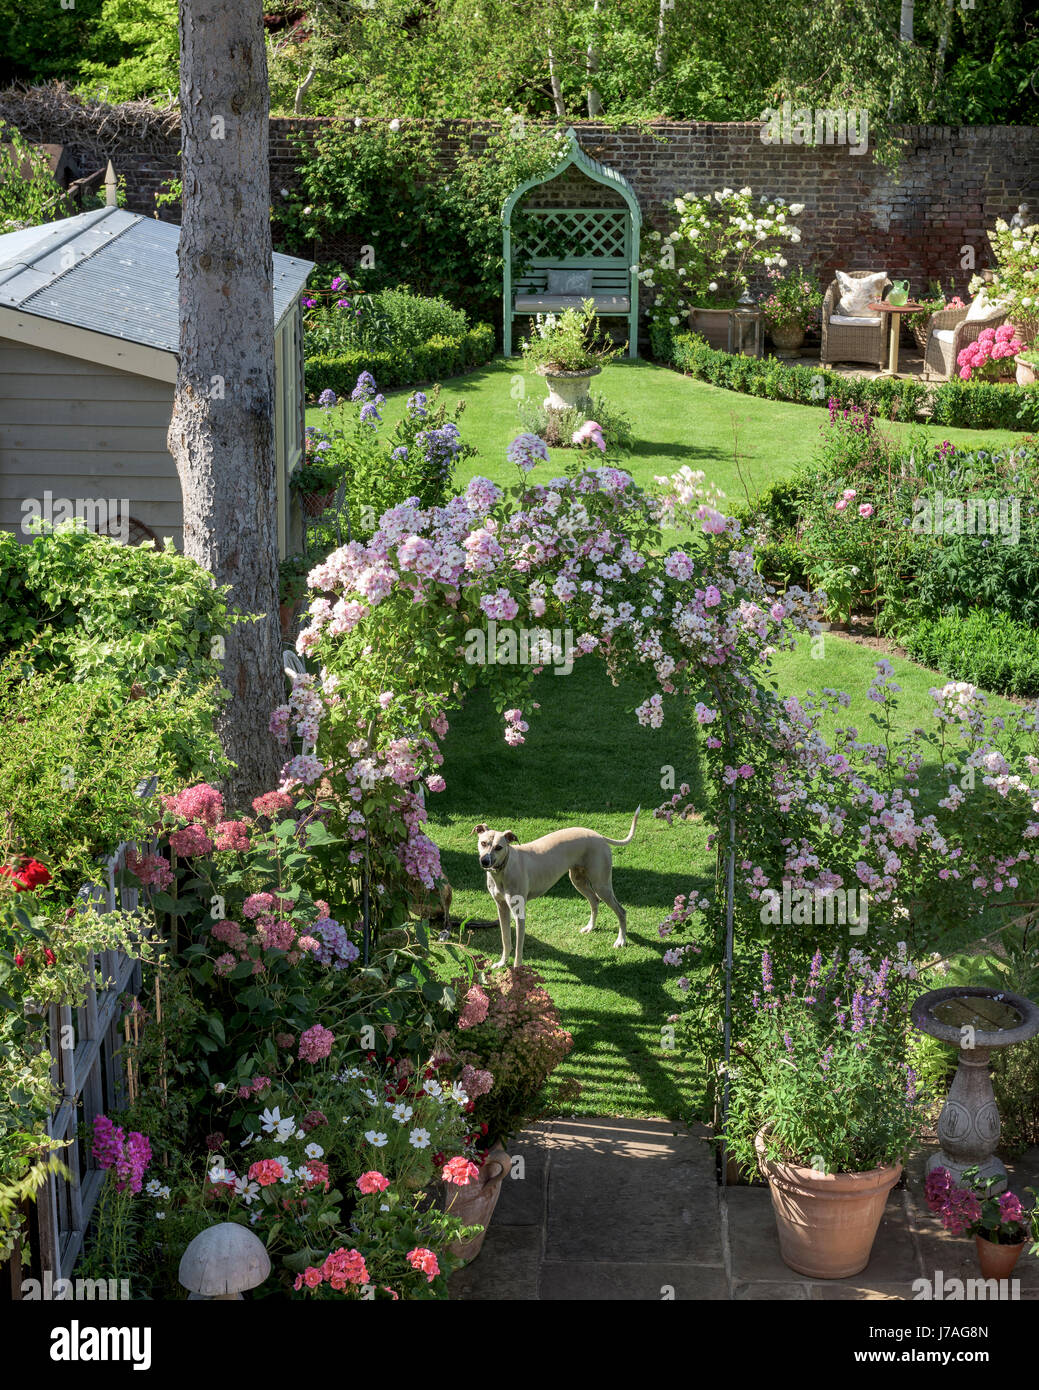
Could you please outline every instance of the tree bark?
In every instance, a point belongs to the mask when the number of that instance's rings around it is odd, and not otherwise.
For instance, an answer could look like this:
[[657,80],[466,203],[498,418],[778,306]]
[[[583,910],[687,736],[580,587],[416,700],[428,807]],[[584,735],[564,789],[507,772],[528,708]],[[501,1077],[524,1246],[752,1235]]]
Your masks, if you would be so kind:
[[547,29],[546,33],[547,43],[547,52],[550,84],[550,88],[556,116],[561,120],[565,120],[567,115],[561,85],[555,67],[554,57],[552,48],[551,31]]
[[272,251],[269,212],[268,120],[269,98],[261,0],[180,0],[183,220],[179,246],[179,367],[168,441],[182,485],[185,553],[211,571],[217,584],[230,586],[231,611],[260,617],[233,625],[223,644],[223,681],[231,696],[218,722],[223,748],[235,765],[228,796],[235,805],[277,784],[281,758],[267,725],[272,708],[283,699],[278,594],[274,405]]
[[673,0],[659,0],[657,36],[657,41],[654,56],[654,65],[656,73],[661,76],[667,73],[666,34],[666,18],[667,10],[673,7]]
[[302,112],[303,97],[313,81],[316,74],[316,66],[312,65],[305,76],[297,87],[294,99],[294,114],[299,116]]
[[914,0],[901,0],[900,23],[900,41],[904,43],[912,43],[914,38]]
[[[597,33],[589,41],[586,52],[586,69],[590,79],[598,72],[600,59],[597,47]],[[587,96],[587,110],[589,118],[593,118],[601,113],[602,109],[601,95],[592,81],[590,81]],[[600,0],[594,0],[593,9],[593,19],[597,23],[600,6]]]

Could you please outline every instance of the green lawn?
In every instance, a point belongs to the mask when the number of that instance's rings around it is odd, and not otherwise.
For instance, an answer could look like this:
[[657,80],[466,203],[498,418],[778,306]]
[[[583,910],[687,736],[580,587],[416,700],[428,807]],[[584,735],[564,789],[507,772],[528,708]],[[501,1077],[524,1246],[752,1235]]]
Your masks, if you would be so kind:
[[[447,791],[429,799],[430,833],[441,848],[444,869],[454,889],[454,913],[493,922],[495,914],[475,852],[474,825],[482,821],[497,829],[513,829],[522,843],[565,825],[583,825],[615,838],[625,835],[636,805],[644,807],[633,844],[615,851],[614,886],[628,913],[628,946],[614,950],[615,918],[602,906],[595,933],[581,935],[588,908],[565,877],[546,897],[530,904],[524,959],[544,975],[576,1045],[558,1076],[574,1076],[583,1084],[578,1114],[682,1117],[683,1097],[689,1097],[681,1055],[661,1047],[661,1029],[680,1006],[675,971],[663,965],[657,928],[679,892],[714,890],[714,858],[705,847],[709,824],[677,821],[672,828],[652,818],[652,809],[671,794],[660,789],[662,768],[673,766],[676,780],[700,786],[691,736],[674,701],[660,730],[640,728],[631,712],[641,696],[634,687],[613,688],[599,661],[584,659],[565,678],[546,673],[536,683],[541,709],[530,717],[524,746],[510,749],[502,739],[502,721],[482,693],[455,717],[444,745]],[[807,641],[775,659],[774,671],[785,694],[830,686],[847,690],[853,701],[840,720],[866,731],[871,704],[864,698],[877,654],[851,642],[828,635],[822,659],[812,659]],[[929,724],[929,687],[943,680],[908,661],[894,659],[896,678],[903,687],[902,717],[906,725]],[[496,924],[472,931],[471,944],[497,960],[501,941]],[[993,711],[1008,712],[1008,703],[993,698]]]
[[[671,794],[661,788],[662,770],[673,766],[676,781],[699,786],[692,737],[673,703],[660,730],[642,729],[631,713],[644,692],[611,686],[599,662],[582,659],[567,678],[546,673],[537,681],[540,706],[521,749],[505,745],[501,720],[485,697],[477,695],[455,719],[445,744],[447,791],[430,799],[431,833],[441,848],[445,872],[455,891],[454,911],[466,918],[495,919],[475,853],[474,825],[482,820],[528,841],[561,826],[581,824],[618,838],[625,834],[637,804],[644,812],[633,844],[616,852],[614,884],[628,915],[629,945],[616,951],[613,913],[602,906],[596,932],[581,936],[588,908],[566,879],[530,909],[524,958],[545,976],[576,1046],[560,1074],[582,1081],[581,1114],[681,1117],[688,1092],[681,1055],[661,1047],[661,1030],[680,1005],[674,970],[662,965],[658,927],[679,892],[714,889],[714,862],[705,845],[710,826],[696,821],[668,826],[652,818],[652,809]],[[646,362],[617,362],[607,368],[596,384],[632,421],[638,443],[626,466],[641,485],[684,464],[699,468],[733,501],[755,492],[814,456],[826,411],[731,393]],[[515,481],[504,448],[519,429],[516,406],[520,391],[544,389],[516,360],[499,360],[445,385],[445,399],[466,401],[462,435],[480,451],[455,477],[459,486],[478,473],[500,482]],[[822,660],[812,659],[807,642],[777,657],[774,668],[785,694],[830,686],[848,690],[853,700],[842,721],[869,728],[866,695],[876,653],[836,637],[827,637]],[[943,678],[896,659],[905,724],[928,723],[928,688]],[[1019,438],[1011,433],[937,429],[931,433],[963,446],[997,448]],[[472,944],[495,960],[501,952],[497,923],[472,932]],[[410,390],[390,393],[382,414],[389,425],[399,418]],[[906,436],[910,427],[891,424],[884,428]],[[319,424],[323,412],[311,409],[307,422]]]
[[[629,416],[637,441],[624,465],[642,486],[684,465],[701,470],[730,500],[743,500],[810,459],[817,449],[827,413],[822,408],[777,402],[723,390],[643,360],[609,363],[593,387]],[[542,380],[524,371],[521,359],[495,359],[484,367],[445,383],[442,396],[450,404],[464,399],[463,437],[480,452],[455,474],[460,486],[477,473],[498,482],[515,481],[515,469],[505,461],[505,447],[519,430],[517,402],[522,392],[544,395]],[[1008,431],[979,431],[917,426],[939,441],[947,438],[957,446],[994,449],[1008,446],[1024,436]],[[388,424],[394,423],[403,411],[410,389],[389,393],[383,415]],[[883,427],[898,437],[908,437],[912,426],[889,423]],[[323,412],[314,407],[307,411],[307,423],[319,424]],[[569,451],[556,450],[561,464]]]

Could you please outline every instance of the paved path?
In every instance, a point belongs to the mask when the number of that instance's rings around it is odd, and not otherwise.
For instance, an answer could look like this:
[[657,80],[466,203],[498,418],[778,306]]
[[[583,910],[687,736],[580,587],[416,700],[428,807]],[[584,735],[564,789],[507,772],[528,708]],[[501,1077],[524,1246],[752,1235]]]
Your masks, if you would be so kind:
[[[480,1257],[451,1277],[452,1298],[474,1300],[913,1299],[913,1281],[942,1270],[946,1279],[980,1277],[972,1240],[948,1237],[922,1203],[922,1157],[912,1167],[909,1185],[890,1196],[869,1266],[862,1274],[840,1281],[812,1281],[794,1273],[781,1260],[767,1186],[718,1187],[714,1155],[703,1128],[688,1129],[665,1120],[586,1118],[542,1123],[521,1132],[511,1150],[523,1159],[523,1176],[507,1180]],[[1024,1254],[1017,1266],[1021,1299],[1039,1300],[1039,1262]],[[1013,1190],[1039,1185],[1039,1150],[1011,1169]]]

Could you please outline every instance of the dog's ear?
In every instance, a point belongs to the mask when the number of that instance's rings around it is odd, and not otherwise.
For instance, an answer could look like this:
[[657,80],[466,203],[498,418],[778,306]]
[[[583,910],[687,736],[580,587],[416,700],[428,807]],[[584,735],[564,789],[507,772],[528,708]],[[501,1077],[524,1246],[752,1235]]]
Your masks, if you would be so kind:
[[476,835],[479,835],[487,831],[488,827],[486,824],[481,823],[474,827],[472,833]]
[[512,831],[510,830],[505,832],[504,839],[513,843],[518,843],[518,836]]

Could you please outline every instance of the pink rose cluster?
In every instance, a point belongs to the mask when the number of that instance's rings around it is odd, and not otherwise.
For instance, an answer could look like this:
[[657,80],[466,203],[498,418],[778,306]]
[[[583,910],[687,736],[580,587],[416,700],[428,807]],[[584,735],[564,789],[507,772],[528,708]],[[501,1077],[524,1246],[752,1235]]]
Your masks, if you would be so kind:
[[960,378],[966,381],[971,380],[974,373],[990,378],[1000,375],[1000,369],[994,365],[1008,359],[1012,359],[1024,350],[1024,345],[1017,335],[1017,331],[1012,324],[1004,324],[995,329],[989,328],[982,330],[975,342],[969,344],[961,350],[957,357]]

